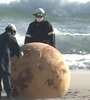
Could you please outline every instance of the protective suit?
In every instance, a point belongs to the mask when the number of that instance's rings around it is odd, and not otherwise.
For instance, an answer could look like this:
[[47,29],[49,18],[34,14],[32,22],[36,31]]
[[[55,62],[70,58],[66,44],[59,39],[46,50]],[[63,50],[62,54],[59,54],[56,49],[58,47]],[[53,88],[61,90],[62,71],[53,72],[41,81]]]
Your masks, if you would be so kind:
[[39,8],[38,8],[33,15],[35,16],[35,21],[31,22],[29,25],[28,29],[26,33],[25,40],[25,45],[26,43],[37,42],[41,42],[49,44],[53,46],[54,48],[55,46],[55,34],[53,34],[53,29],[51,24],[46,20],[45,21],[45,16],[46,14],[44,10],[45,9]]
[[[2,78],[3,82],[4,88],[5,89],[7,96],[9,96],[12,90],[11,81],[10,82],[11,67],[11,56],[12,58],[15,54],[18,58],[20,55],[20,48],[17,42],[15,37],[14,37],[16,30],[13,29],[13,25],[12,24],[8,25],[5,29],[5,32],[4,33],[0,35],[0,83]],[[2,91],[2,87],[0,84],[0,93]]]

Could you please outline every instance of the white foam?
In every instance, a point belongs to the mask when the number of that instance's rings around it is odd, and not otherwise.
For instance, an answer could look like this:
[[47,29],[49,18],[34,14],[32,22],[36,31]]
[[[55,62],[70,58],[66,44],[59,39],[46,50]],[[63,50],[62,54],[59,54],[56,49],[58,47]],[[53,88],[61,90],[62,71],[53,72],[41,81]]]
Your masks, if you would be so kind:
[[17,41],[20,46],[24,44],[24,42],[25,36],[23,35],[16,34],[15,36],[17,40]]
[[86,70],[90,69],[90,65],[89,67],[90,63],[90,54],[80,55],[82,54],[65,54],[64,56],[68,64],[71,69],[88,69]]

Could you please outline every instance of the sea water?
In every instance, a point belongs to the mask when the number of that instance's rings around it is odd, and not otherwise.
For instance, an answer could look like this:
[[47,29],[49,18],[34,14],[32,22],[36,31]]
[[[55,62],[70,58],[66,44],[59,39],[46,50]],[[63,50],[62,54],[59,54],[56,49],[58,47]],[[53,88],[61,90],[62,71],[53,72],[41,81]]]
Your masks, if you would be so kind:
[[89,70],[90,68],[90,46],[89,48],[90,42],[90,2],[86,3],[78,3],[76,2],[72,3],[68,2],[68,0],[49,0],[51,1],[45,0],[39,0],[38,2],[40,3],[36,3],[37,1],[35,0],[14,0],[13,2],[3,3],[2,4],[0,0],[0,33],[2,33],[4,32],[4,28],[6,27],[8,23],[12,23],[16,25],[17,29],[17,33],[16,36],[15,36],[20,46],[24,44],[25,35],[29,24],[30,23],[34,20],[34,16],[32,15],[35,9],[39,7],[41,7],[45,9],[46,11],[46,18],[52,25],[54,29],[56,43],[56,47],[64,56],[69,66],[70,70]]

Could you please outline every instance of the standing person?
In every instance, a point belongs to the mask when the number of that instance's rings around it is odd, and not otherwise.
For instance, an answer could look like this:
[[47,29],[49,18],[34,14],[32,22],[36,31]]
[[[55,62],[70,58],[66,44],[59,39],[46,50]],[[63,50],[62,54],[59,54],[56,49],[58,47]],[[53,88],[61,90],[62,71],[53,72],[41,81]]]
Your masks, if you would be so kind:
[[33,15],[35,16],[35,20],[33,22],[29,24],[28,31],[27,29],[25,40],[25,45],[26,43],[37,42],[41,42],[49,44],[53,46],[54,48],[55,46],[55,35],[53,33],[53,29],[51,24],[46,20],[45,21],[45,16],[46,14],[44,10],[45,9],[39,8],[38,8]]
[[8,24],[6,28],[5,27],[5,32],[4,33],[0,35],[0,96],[1,98],[2,87],[1,80],[2,78],[4,88],[8,98],[9,97],[10,97],[12,92],[12,88],[10,79],[11,69],[11,56],[12,58],[15,54],[18,58],[20,55],[20,48],[17,42],[15,37],[14,36],[16,33],[16,29],[15,25],[11,24]]

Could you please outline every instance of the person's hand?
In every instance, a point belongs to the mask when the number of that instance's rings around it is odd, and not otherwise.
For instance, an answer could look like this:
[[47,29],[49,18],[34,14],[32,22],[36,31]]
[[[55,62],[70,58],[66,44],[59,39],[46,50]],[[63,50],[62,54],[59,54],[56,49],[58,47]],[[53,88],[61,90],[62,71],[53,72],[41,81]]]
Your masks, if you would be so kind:
[[20,58],[25,54],[22,52],[21,51],[20,55],[19,59]]

